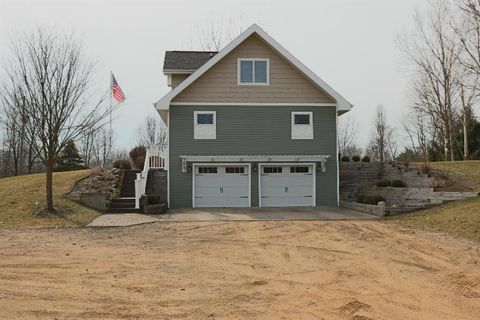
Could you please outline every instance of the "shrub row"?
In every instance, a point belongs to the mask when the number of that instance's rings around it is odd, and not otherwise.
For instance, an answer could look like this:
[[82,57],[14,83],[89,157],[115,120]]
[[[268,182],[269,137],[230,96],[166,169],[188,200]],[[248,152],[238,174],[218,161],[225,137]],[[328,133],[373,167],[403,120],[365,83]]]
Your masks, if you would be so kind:
[[147,196],[148,200],[147,200],[149,205],[160,204],[161,202],[161,197],[157,195],[149,195]]
[[379,201],[385,201],[384,197],[383,197],[380,195],[358,195],[355,202],[360,203],[373,205],[377,205]]
[[120,160],[116,160],[113,164],[113,167],[119,169],[125,169],[130,170],[132,167],[130,160],[124,159],[118,159]]
[[384,179],[386,180],[381,180],[377,181],[376,186],[379,187],[397,187],[401,188],[402,187],[406,187],[406,184],[401,180],[390,180]]
[[[360,156],[352,156],[351,159],[354,162],[359,162],[361,160],[363,162],[370,162],[370,158],[367,156],[362,157],[364,158],[360,158]],[[350,161],[350,157],[346,156],[342,156],[341,159],[342,162],[348,162]]]

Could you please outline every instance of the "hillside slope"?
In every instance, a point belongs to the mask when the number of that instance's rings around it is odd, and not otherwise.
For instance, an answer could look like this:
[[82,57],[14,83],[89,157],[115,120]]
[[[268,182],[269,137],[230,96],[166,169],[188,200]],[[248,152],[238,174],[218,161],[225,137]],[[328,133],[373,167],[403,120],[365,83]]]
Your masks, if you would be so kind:
[[[386,220],[406,227],[447,233],[452,235],[470,239],[480,241],[480,198],[478,198],[452,202],[436,207],[414,213],[392,217]],[[437,170],[443,170],[448,173],[452,173],[457,179],[460,179],[472,189],[476,191],[480,191],[480,161],[457,161],[453,162],[433,162],[429,164],[431,168]]]
[[64,198],[63,195],[68,192],[77,180],[88,175],[91,170],[81,170],[77,171],[63,172],[54,173],[53,179],[54,183],[53,191],[54,195],[54,206],[65,207],[71,209],[63,215],[43,216],[33,216],[33,212],[44,207],[45,199],[45,174],[35,174],[4,178],[0,178],[0,228],[44,227],[65,226],[82,226],[89,222],[101,214],[97,211],[90,209]]

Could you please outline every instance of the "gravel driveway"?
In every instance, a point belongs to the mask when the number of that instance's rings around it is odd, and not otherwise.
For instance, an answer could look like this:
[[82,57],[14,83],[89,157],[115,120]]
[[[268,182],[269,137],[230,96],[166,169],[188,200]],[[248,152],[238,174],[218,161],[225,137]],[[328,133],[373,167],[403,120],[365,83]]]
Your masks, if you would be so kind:
[[480,312],[480,250],[478,245],[436,234],[414,233],[383,222],[368,221],[286,221],[214,222],[163,222],[124,228],[96,229],[57,229],[0,230],[0,319],[319,319],[477,319]]

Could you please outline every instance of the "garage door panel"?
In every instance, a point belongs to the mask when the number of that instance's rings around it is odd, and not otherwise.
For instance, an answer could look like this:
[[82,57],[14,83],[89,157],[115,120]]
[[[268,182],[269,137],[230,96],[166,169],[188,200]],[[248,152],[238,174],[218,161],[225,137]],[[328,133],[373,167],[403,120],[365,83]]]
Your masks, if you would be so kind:
[[220,193],[220,191],[218,187],[197,187],[196,189],[195,196],[200,197],[207,197],[218,196]]
[[260,187],[261,207],[267,207],[303,206],[314,206],[314,165],[308,165],[300,164],[298,165],[271,165],[261,166],[260,183]]
[[288,206],[288,203],[286,197],[282,196],[262,196],[261,199],[261,203],[262,207],[284,207]]
[[[210,166],[213,170],[206,166],[199,165],[195,167],[194,186],[194,207],[250,207],[249,190],[249,177],[248,166],[221,165],[215,166]],[[201,171],[205,173],[198,173]]]

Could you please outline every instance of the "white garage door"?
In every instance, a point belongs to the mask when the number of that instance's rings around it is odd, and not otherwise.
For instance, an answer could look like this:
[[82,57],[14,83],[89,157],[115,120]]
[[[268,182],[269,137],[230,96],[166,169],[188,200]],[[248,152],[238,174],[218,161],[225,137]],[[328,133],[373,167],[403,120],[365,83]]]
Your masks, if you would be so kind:
[[314,187],[314,165],[264,165],[260,166],[260,199],[262,207],[276,207],[299,206],[315,206]]
[[204,166],[200,165],[194,165],[194,207],[250,207],[249,182],[249,166],[243,165],[224,165],[214,166],[208,165]]

